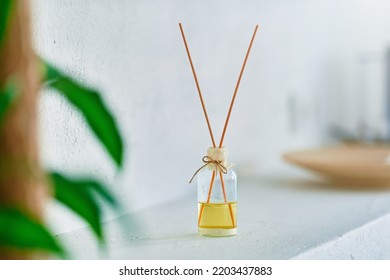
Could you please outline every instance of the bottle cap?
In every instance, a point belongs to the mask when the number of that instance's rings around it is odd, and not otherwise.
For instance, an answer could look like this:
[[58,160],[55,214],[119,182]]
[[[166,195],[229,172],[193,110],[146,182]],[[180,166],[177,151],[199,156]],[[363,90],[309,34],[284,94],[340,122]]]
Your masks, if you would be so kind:
[[[207,151],[207,156],[211,158],[212,160],[219,161],[221,165],[222,165],[227,169],[231,168],[233,165],[232,163],[228,163],[227,160],[229,153],[227,149],[228,148],[222,147],[221,148],[215,147],[209,147]],[[215,171],[219,171],[219,170],[215,164],[211,163],[212,164],[208,164],[208,168]]]

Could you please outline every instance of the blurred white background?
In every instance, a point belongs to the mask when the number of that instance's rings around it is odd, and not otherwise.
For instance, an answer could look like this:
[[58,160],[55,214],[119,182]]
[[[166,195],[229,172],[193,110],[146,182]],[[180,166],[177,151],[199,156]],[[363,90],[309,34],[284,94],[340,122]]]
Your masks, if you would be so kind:
[[[56,95],[48,91],[42,95],[40,107],[40,120],[42,159],[45,166],[74,174],[93,175],[108,183],[132,212],[182,197],[195,191],[195,185],[189,185],[188,181],[193,173],[201,164],[201,159],[211,144],[178,26],[180,20],[184,27],[216,138],[219,139],[229,104],[244,56],[255,25],[260,26],[240,87],[225,141],[240,176],[263,176],[285,172],[290,168],[281,159],[281,154],[285,151],[329,144],[337,139],[331,135],[332,127],[365,138],[387,136],[386,107],[386,71],[386,54],[390,46],[390,2],[386,0],[301,0],[251,1],[215,0],[211,1],[149,0],[89,0],[77,1],[55,0],[34,0],[34,29],[36,50],[43,56],[80,80],[101,90],[106,101],[116,116],[126,140],[126,160],[124,169],[119,173],[91,134],[78,113]],[[49,218],[55,231],[60,234],[84,225],[58,205],[50,205],[53,209]]]

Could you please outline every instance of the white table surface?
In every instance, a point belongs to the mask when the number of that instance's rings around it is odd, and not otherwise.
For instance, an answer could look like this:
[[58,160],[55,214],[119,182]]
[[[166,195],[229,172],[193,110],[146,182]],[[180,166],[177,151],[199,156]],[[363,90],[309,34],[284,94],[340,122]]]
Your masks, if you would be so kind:
[[195,195],[128,215],[105,223],[108,247],[106,252],[99,251],[96,241],[87,228],[80,229],[60,235],[58,239],[70,248],[72,258],[83,259],[267,259],[390,259],[390,188],[385,189],[341,187],[315,180],[314,177],[299,176],[287,177],[278,176],[274,178],[248,179],[239,181],[238,224],[238,236],[219,238],[202,237],[197,234],[197,207]]

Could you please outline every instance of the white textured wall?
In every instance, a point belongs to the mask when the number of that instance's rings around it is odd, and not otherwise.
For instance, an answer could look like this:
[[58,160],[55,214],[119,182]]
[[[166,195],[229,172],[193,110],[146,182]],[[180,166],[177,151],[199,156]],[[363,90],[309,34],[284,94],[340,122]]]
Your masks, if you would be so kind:
[[[46,166],[78,174],[92,174],[110,184],[131,210],[140,209],[182,196],[195,189],[186,182],[201,163],[201,159],[210,143],[206,127],[178,27],[178,22],[182,20],[216,136],[220,137],[221,130],[240,67],[255,24],[259,24],[260,28],[240,88],[225,143],[230,150],[232,160],[237,163],[240,174],[264,174],[284,168],[279,158],[281,153],[289,148],[318,145],[323,140],[328,124],[337,121],[353,125],[356,118],[355,98],[357,77],[355,66],[360,51],[383,51],[390,38],[389,3],[384,0],[363,1],[309,0],[245,1],[119,0],[33,0],[36,47],[40,54],[80,80],[101,90],[107,103],[117,118],[126,141],[126,160],[123,172],[117,175],[112,164],[77,113],[63,100],[51,92],[45,92],[40,102],[42,157]],[[56,205],[51,220],[57,232],[68,231],[82,224]]]

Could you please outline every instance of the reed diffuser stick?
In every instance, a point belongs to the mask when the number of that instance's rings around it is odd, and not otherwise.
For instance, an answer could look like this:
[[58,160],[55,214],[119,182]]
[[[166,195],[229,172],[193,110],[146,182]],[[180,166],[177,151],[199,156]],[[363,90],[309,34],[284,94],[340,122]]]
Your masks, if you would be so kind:
[[[223,143],[225,135],[230,118],[230,117],[235,100],[241,80],[247,61],[254,41],[258,29],[258,25],[256,25],[254,32],[247,51],[246,54],[240,73],[238,78],[234,92],[228,112],[227,116],[223,130],[219,145],[219,148],[222,148]],[[225,203],[227,203],[226,193],[225,190],[224,181],[221,171],[220,173],[220,177]],[[233,226],[235,228],[235,224],[231,204],[228,204],[230,214]]]
[[223,194],[224,198],[224,202],[227,203],[228,203],[229,211],[232,223],[233,228],[235,228],[235,224],[234,217],[231,204],[230,203],[229,204],[227,200],[227,196],[226,194],[224,181],[223,177],[222,172],[219,172],[220,178],[221,181]]
[[[213,170],[212,175],[209,188],[207,203],[209,203],[211,196],[213,186],[216,173],[216,171],[214,171]],[[198,221],[198,226],[200,226],[201,219],[203,215],[204,208],[204,204],[202,204],[201,207],[199,214]]]
[[219,148],[221,148],[223,144],[224,139],[227,128],[230,118],[231,113],[235,100],[238,90],[241,80],[247,61],[253,44],[258,28],[258,25],[256,25],[255,29],[253,34],[242,66],[236,85],[234,92],[229,109],[223,130],[219,145]]
[[213,147],[216,147],[216,145],[213,134],[210,122],[207,113],[201,90],[199,84],[195,70],[190,53],[189,49],[184,32],[183,28],[181,23],[179,23],[179,26],[188,57],[196,85],[204,114],[207,124],[210,136],[212,141]]
[[[192,60],[188,45],[183,28],[181,23],[179,23],[179,26],[184,44],[190,64],[193,75],[197,89],[200,100],[205,118],[206,120],[209,132],[213,147],[215,148],[216,146],[210,122],[208,116],[205,104],[203,98],[199,83],[194,66]],[[213,171],[209,189],[207,203],[209,203],[211,197],[212,189],[213,186],[216,173],[217,172]],[[201,207],[199,214],[198,221],[198,226],[200,225],[201,219],[203,215],[204,208],[204,204],[202,204]]]

